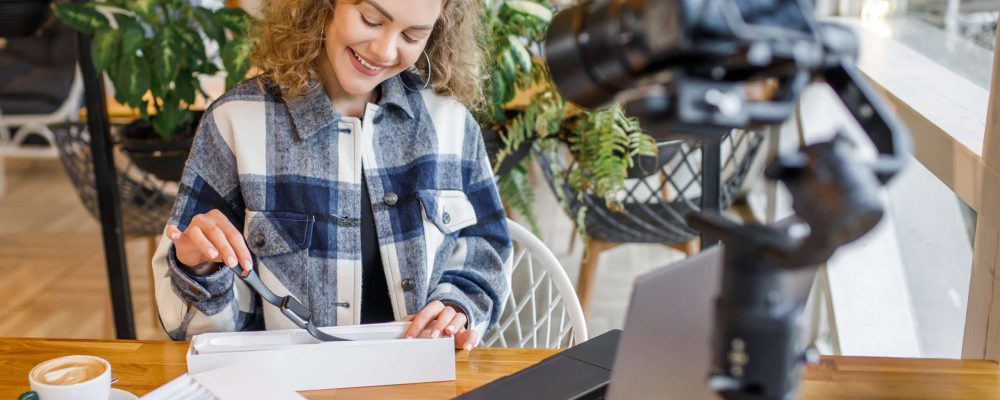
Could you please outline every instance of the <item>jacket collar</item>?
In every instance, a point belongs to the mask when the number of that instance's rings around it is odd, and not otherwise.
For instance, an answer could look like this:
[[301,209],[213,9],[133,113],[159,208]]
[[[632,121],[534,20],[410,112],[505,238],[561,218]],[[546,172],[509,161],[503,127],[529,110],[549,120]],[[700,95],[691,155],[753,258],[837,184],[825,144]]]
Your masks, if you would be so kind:
[[[296,98],[290,98],[283,96],[294,126],[301,140],[305,140],[328,127],[342,118],[342,114],[334,109],[330,100],[316,78],[310,78],[309,82],[311,89]],[[382,107],[390,105],[397,107],[411,120],[414,116],[407,94],[407,89],[403,86],[401,78],[397,75],[382,82],[379,87],[382,95],[378,105]]]
[[310,78],[309,83],[310,89],[293,99],[283,95],[286,104],[292,121],[300,140],[306,140],[341,119],[341,114],[334,109],[328,97],[316,78]]
[[381,108],[390,105],[397,107],[405,113],[408,118],[412,119],[414,116],[407,93],[409,90],[404,87],[401,76],[398,74],[384,81],[381,85],[381,98],[378,104]]

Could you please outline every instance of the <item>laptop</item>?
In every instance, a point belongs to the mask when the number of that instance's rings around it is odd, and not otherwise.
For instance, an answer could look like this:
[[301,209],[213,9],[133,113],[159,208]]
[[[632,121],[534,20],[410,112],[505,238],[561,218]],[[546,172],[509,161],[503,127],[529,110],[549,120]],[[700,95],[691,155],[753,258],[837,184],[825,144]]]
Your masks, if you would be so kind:
[[723,256],[720,245],[671,265],[652,271],[639,277],[635,283],[622,337],[617,352],[607,396],[609,400],[628,399],[713,399],[717,397],[705,384],[710,365],[713,312],[712,304],[718,293]]
[[543,399],[594,400],[603,399],[610,379],[612,365],[621,330],[613,330],[558,353],[532,366],[513,374],[501,378],[455,398],[459,400],[515,399]]
[[[707,387],[706,381],[710,365],[713,316],[713,304],[718,293],[724,255],[722,246],[716,246],[691,257],[644,274],[636,280],[623,331],[613,330],[557,354],[529,368],[490,383],[457,398],[462,400],[522,398],[639,400],[644,399],[714,399],[718,397]],[[787,295],[805,302],[811,288],[815,272],[808,270],[785,274],[782,282]]]

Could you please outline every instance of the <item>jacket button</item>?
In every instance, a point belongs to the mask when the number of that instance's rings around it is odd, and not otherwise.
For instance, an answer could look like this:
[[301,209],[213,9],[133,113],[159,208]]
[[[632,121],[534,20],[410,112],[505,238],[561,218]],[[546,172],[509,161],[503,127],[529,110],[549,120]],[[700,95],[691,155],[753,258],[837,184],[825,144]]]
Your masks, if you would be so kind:
[[384,196],[383,200],[384,204],[391,206],[395,205],[398,201],[398,195],[393,192],[389,192],[384,195]]
[[415,287],[415,283],[413,279],[409,278],[408,278],[401,280],[401,286],[404,291],[410,291]]
[[266,244],[266,240],[265,237],[262,233],[258,233],[254,235],[253,242],[254,245],[259,248],[264,246]]
[[447,212],[443,212],[442,217],[442,221],[445,225],[446,224],[450,223],[450,214]]

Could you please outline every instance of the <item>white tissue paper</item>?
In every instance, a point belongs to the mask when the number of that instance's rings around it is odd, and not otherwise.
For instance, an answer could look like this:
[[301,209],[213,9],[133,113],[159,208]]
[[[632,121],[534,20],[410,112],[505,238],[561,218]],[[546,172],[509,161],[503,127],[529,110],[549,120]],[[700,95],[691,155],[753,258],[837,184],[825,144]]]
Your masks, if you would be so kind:
[[173,380],[142,397],[141,400],[171,400],[175,399],[196,400],[236,400],[257,399],[280,400],[305,400],[302,396],[276,378],[275,372],[269,368],[262,368],[248,364],[235,364],[230,366],[194,375],[185,374]]

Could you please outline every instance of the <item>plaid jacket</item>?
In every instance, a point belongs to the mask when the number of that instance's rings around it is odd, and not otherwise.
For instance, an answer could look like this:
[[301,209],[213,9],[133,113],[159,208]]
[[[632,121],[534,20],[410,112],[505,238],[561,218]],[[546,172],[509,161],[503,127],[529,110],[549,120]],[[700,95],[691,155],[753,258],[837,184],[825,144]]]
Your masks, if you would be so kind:
[[[201,120],[170,219],[183,231],[194,215],[218,208],[242,231],[262,281],[280,296],[291,294],[309,308],[318,327],[360,323],[361,280],[360,187],[362,167],[367,178],[391,304],[396,319],[417,312],[429,301],[440,300],[460,307],[470,319],[469,326],[482,333],[498,319],[507,290],[511,246],[505,218],[477,124],[463,104],[428,91],[409,91],[398,75],[382,83],[380,104],[368,104],[362,119],[337,114],[321,87],[295,99],[284,99],[278,90],[255,78],[241,84],[214,101]],[[203,332],[296,328],[279,310],[263,301],[226,267],[208,276],[194,276],[177,261],[171,241],[164,237],[152,261],[159,318],[169,336],[179,340]]]

